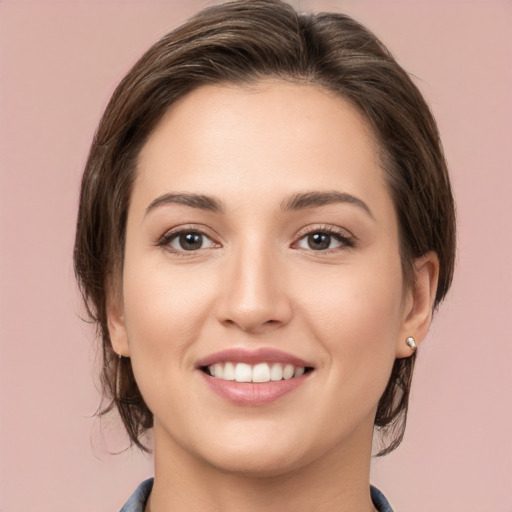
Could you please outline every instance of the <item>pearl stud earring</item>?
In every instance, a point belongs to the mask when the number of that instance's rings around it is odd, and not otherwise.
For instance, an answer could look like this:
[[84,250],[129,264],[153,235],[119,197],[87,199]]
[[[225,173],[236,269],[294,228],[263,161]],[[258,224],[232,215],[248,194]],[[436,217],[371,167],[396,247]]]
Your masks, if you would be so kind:
[[410,347],[413,352],[415,352],[417,348],[417,346],[414,337],[408,337],[406,340],[406,344]]

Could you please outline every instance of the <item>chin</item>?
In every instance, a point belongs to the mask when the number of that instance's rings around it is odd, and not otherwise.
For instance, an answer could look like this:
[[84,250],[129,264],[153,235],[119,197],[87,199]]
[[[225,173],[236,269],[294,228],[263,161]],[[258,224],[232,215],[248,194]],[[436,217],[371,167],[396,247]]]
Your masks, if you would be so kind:
[[276,435],[275,428],[273,431],[265,430],[257,432],[253,430],[243,435],[216,436],[215,440],[205,446],[202,454],[197,454],[211,466],[222,472],[237,474],[243,476],[257,478],[275,477],[289,473],[309,463],[315,458],[314,454],[309,453],[306,448],[308,443],[304,441],[304,436],[290,436],[289,432],[285,435]]
[[257,454],[249,451],[226,454],[221,457],[213,457],[210,463],[219,471],[249,478],[267,478],[278,477],[289,473],[301,467],[304,463],[300,453],[292,455],[289,453],[262,453],[260,449]]

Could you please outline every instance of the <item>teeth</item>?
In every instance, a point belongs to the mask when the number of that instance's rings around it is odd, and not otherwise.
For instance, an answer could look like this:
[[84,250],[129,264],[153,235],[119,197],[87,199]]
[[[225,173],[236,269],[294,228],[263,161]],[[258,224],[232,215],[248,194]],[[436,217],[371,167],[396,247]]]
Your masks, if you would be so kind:
[[240,382],[251,382],[252,378],[252,369],[250,365],[243,363],[238,363],[235,368],[235,381]]
[[296,367],[294,371],[294,377],[299,377],[304,374],[305,370],[305,368],[303,367]]
[[305,372],[305,367],[296,367],[291,364],[272,363],[270,366],[268,363],[259,363],[253,366],[245,363],[239,363],[227,362],[225,363],[217,363],[208,367],[208,370],[211,376],[224,380],[234,380],[238,382],[247,382],[262,383],[271,381],[288,380],[292,378],[302,376]]
[[213,366],[213,372],[212,372],[214,376],[218,376],[219,378],[223,378],[223,369],[222,364],[218,363]]
[[273,364],[270,371],[270,377],[272,381],[277,381],[282,379],[283,374],[283,370],[282,365],[277,363],[278,364]]
[[271,377],[269,365],[266,363],[261,363],[254,366],[252,370],[252,382],[267,382],[271,380]]
[[283,379],[288,380],[292,378],[294,374],[295,369],[293,365],[289,364],[288,364],[284,367],[283,372]]
[[233,363],[229,362],[227,362],[224,366],[224,368],[223,375],[219,377],[225,380],[235,380],[235,367]]

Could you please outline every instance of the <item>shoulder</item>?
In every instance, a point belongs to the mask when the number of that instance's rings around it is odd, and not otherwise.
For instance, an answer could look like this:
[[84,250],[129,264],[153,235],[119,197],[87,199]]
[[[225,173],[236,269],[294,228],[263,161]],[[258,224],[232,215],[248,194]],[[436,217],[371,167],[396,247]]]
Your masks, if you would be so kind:
[[150,493],[153,485],[153,478],[150,478],[141,483],[122,508],[120,512],[143,512]]
[[380,490],[373,486],[372,485],[370,489],[371,493],[371,496],[373,503],[379,512],[394,512],[384,494]]

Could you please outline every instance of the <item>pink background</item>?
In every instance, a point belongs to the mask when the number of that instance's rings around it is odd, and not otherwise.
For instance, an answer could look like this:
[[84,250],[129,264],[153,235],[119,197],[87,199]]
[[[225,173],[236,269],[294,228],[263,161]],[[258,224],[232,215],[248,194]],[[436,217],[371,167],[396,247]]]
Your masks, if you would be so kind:
[[[103,430],[93,416],[99,396],[93,381],[96,363],[92,330],[78,319],[81,309],[74,283],[71,259],[79,179],[92,134],[113,87],[145,48],[208,1],[38,1],[0,1],[0,409],[0,511],[5,512],[117,511],[138,482],[152,473],[151,461],[136,452],[109,455],[125,446],[117,422],[106,422]],[[419,355],[406,440],[396,453],[374,462],[373,481],[384,490],[397,511],[512,512],[512,347],[510,324],[512,317],[512,231],[511,224],[512,170],[510,152],[512,137],[512,1],[333,1],[301,2],[301,6],[345,11],[369,26],[386,42],[400,62],[416,77],[438,120],[452,174],[459,215],[459,252],[455,285]]]

